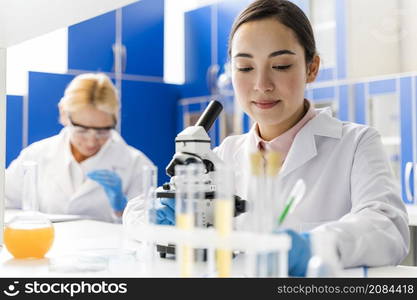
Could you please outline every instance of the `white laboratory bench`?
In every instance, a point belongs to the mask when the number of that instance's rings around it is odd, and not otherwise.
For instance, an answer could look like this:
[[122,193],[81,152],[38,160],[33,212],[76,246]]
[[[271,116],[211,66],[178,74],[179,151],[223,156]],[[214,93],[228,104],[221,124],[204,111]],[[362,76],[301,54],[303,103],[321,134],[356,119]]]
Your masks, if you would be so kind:
[[[86,249],[97,249],[97,251],[104,249],[132,248],[134,246],[133,242],[127,240],[124,234],[123,228],[121,224],[113,224],[89,220],[76,220],[72,221],[54,223],[55,233],[55,238],[53,246],[44,259],[35,259],[21,260],[13,258],[6,248],[3,248],[0,254],[0,277],[116,277],[178,277],[177,267],[173,260],[157,258],[154,265],[150,268],[141,262],[139,255],[135,258],[114,262],[103,270],[83,272],[54,271],[50,269],[51,263],[60,259],[64,259],[70,255],[80,253],[86,253]],[[401,266],[388,266],[390,267],[368,268],[368,277],[417,277],[417,267]],[[364,272],[363,268],[354,268],[356,269],[345,270],[344,277],[364,277]],[[202,265],[197,265],[197,271],[204,276],[205,267]],[[241,274],[236,274],[232,277],[241,277]]]

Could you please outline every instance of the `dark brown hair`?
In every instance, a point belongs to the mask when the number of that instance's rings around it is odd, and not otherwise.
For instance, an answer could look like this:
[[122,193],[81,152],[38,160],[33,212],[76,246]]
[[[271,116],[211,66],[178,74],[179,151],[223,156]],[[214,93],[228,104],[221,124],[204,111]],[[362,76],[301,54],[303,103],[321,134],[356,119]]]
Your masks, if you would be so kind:
[[310,63],[316,54],[316,45],[311,24],[307,17],[304,13],[298,6],[287,0],[257,0],[250,4],[246,9],[241,12],[234,22],[229,36],[228,49],[229,59],[231,56],[231,45],[233,37],[237,30],[242,24],[253,21],[269,18],[275,19],[284,25],[293,30],[299,42],[304,49],[306,64]]

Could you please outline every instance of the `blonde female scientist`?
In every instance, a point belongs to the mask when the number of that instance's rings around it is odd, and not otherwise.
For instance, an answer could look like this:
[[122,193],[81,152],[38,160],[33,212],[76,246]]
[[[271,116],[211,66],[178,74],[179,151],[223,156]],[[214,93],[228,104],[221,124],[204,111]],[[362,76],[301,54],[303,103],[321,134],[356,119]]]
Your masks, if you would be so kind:
[[[393,265],[401,262],[408,252],[409,242],[408,217],[397,184],[393,176],[378,132],[371,127],[342,121],[332,117],[329,110],[314,109],[312,102],[304,98],[306,84],[314,81],[318,73],[320,62],[311,25],[304,13],[293,2],[282,0],[258,0],[249,5],[236,19],[232,28],[229,41],[229,55],[231,62],[232,81],[236,98],[243,109],[255,122],[249,133],[227,137],[215,151],[222,160],[232,165],[235,171],[236,193],[244,199],[248,197],[248,189],[253,181],[250,175],[249,156],[252,152],[273,150],[280,152],[284,157],[282,169],[275,182],[277,199],[277,207],[282,207],[296,181],[301,178],[306,182],[306,194],[283,224],[292,238],[292,248],[289,254],[289,275],[304,276],[311,253],[310,233],[316,231],[335,236],[338,255],[344,267]],[[157,211],[158,224],[175,224],[175,204],[172,200],[161,199],[162,207]],[[128,225],[141,218],[140,205],[134,201],[125,212],[124,221]],[[245,223],[245,213],[236,218],[237,227]]]
[[152,164],[148,158],[141,152],[128,145],[114,129],[118,121],[119,101],[115,87],[106,75],[89,73],[80,75],[74,78],[66,89],[63,97],[59,103],[60,121],[64,127],[59,134],[36,142],[21,151],[20,155],[9,166],[6,171],[6,208],[20,208],[22,203],[23,165],[25,161],[35,161],[38,165],[38,199],[41,212],[59,214],[76,214],[104,221],[116,222],[121,220],[121,216],[128,199],[140,194],[140,186],[141,168],[146,164]]

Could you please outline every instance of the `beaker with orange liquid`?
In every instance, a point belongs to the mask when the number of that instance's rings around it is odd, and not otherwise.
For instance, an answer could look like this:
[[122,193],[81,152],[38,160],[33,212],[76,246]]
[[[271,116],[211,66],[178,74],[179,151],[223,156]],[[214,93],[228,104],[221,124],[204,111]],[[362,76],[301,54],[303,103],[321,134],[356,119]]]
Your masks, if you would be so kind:
[[17,215],[6,223],[4,231],[4,243],[8,251],[16,258],[43,258],[52,246],[54,238],[54,229],[52,224],[49,219],[39,213],[39,208],[37,198],[37,163],[30,161],[23,163],[24,171],[24,177],[22,204],[23,212]]

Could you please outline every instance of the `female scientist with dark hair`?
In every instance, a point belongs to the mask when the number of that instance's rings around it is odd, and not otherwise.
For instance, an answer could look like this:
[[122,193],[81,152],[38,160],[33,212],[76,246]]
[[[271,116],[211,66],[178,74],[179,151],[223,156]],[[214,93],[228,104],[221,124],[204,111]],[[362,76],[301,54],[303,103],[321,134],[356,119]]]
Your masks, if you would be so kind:
[[[282,225],[292,237],[293,246],[289,256],[289,275],[304,276],[311,253],[310,232],[322,232],[336,237],[336,247],[343,267],[395,265],[401,262],[408,252],[409,242],[408,220],[405,207],[400,197],[399,189],[394,178],[378,132],[369,126],[341,121],[333,117],[328,109],[314,109],[313,103],[304,98],[306,84],[313,82],[318,74],[320,59],[317,53],[312,27],[302,10],[288,0],[258,0],[249,5],[236,19],[231,30],[229,45],[229,54],[231,62],[232,81],[236,98],[243,110],[256,122],[247,134],[227,137],[216,150],[219,157],[234,168],[237,195],[248,200],[248,187],[254,184],[250,174],[249,155],[257,151],[276,151],[281,153],[283,158],[282,168],[274,183],[277,190],[277,208],[282,207],[296,181],[301,178],[306,182],[306,194]],[[164,206],[158,212],[158,224],[174,224],[174,204],[164,198]],[[245,223],[245,213],[236,218],[237,228]],[[134,212],[127,212],[125,220],[130,213],[134,219]],[[266,199],[252,199],[257,202]]]

